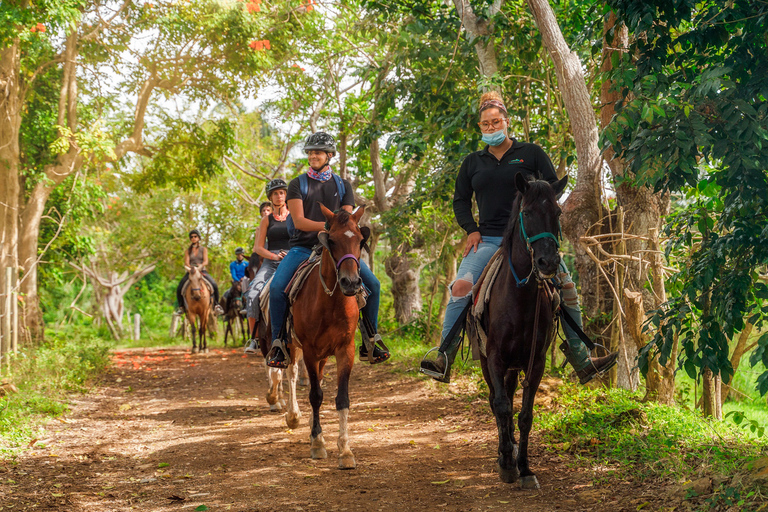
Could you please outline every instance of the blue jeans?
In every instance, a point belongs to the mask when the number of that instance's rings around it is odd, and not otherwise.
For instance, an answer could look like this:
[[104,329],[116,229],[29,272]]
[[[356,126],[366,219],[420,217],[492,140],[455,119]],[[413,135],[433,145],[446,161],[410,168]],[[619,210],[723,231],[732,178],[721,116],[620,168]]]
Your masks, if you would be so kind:
[[[484,236],[476,251],[472,249],[462,261],[458,269],[457,280],[470,281],[474,286],[491,258],[499,248],[503,237]],[[448,334],[471,299],[471,292],[459,298],[452,294],[446,309],[441,337],[440,352],[449,353],[449,346],[453,340],[446,340]],[[451,291],[456,282],[450,284]]]
[[[272,325],[272,339],[278,339],[285,321],[288,304],[288,298],[285,289],[299,266],[311,256],[311,249],[297,246],[292,248],[281,261],[273,276],[272,282],[270,286],[270,317]],[[363,315],[369,320],[375,331],[377,331],[379,305],[380,299],[380,282],[364,262],[360,260],[360,275],[364,285],[370,293],[366,305],[362,310]]]
[[[458,271],[457,280],[467,280],[475,284],[493,255],[501,244],[502,237],[490,237],[486,236],[478,246],[477,252],[471,251],[462,261]],[[447,355],[449,363],[453,362],[461,338],[452,340],[446,339],[451,329],[458,320],[462,312],[471,299],[471,292],[462,297],[457,297],[452,294],[445,314],[439,351]],[[578,301],[578,294],[572,281],[569,271],[562,259],[559,265],[557,278],[561,289],[561,307],[565,309],[581,328],[582,325],[581,312]],[[573,329],[566,323],[562,321],[562,325],[570,352],[568,360],[576,371],[581,370],[589,364],[589,351]],[[451,290],[455,283],[451,283]]]

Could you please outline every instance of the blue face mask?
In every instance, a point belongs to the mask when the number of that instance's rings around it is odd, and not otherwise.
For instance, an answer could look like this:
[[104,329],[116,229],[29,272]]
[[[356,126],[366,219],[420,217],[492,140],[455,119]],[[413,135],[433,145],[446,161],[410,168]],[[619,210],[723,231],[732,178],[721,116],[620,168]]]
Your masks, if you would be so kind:
[[501,145],[505,141],[507,137],[504,129],[503,129],[496,132],[488,134],[484,133],[482,134],[482,138],[483,142],[495,147]]

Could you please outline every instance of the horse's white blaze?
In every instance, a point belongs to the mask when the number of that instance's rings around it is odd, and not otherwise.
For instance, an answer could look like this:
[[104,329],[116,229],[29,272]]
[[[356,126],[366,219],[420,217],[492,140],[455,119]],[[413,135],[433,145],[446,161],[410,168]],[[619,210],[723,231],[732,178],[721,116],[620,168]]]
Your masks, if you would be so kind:
[[347,237],[351,238],[355,236],[354,233],[349,230],[348,230],[344,233]]

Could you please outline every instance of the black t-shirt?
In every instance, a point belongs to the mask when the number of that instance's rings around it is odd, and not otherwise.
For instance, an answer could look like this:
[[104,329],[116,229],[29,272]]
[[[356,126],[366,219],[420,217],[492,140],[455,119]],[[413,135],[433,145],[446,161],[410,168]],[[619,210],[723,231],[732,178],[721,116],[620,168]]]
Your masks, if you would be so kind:
[[[454,212],[458,223],[468,234],[479,231],[482,236],[502,236],[509,219],[514,198],[517,191],[514,178],[519,171],[529,175],[540,174],[541,178],[551,183],[557,182],[557,176],[551,161],[542,148],[535,144],[520,142],[513,139],[513,144],[500,160],[490,153],[487,146],[482,150],[471,154],[464,159],[456,180],[453,204]],[[472,198],[473,192],[476,198],[479,214],[479,226],[472,214]]]
[[[331,178],[323,183],[307,176],[308,188],[306,198],[302,198],[298,176],[289,182],[286,200],[299,199],[303,200],[304,217],[309,220],[325,222],[319,203],[321,203],[332,211],[338,210],[343,206],[354,206],[354,195],[351,184],[347,180],[343,180],[345,187],[344,198],[339,198],[338,190],[335,179]],[[318,243],[317,232],[304,232],[297,228],[290,242],[291,247],[298,246],[311,248]]]
[[276,220],[273,214],[269,214],[269,226],[268,224],[266,239],[268,243],[264,245],[269,248],[270,251],[289,250],[290,248],[290,238],[288,234],[287,223],[285,220],[281,221]]

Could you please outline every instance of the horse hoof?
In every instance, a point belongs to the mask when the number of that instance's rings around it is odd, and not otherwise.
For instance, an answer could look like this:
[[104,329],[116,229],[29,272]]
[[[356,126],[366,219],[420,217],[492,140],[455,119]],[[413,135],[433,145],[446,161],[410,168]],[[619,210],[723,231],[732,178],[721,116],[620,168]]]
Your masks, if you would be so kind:
[[508,483],[513,483],[517,481],[519,477],[519,471],[517,467],[510,469],[506,469],[502,468],[497,464],[496,468],[498,472],[500,478],[503,482]]
[[275,404],[270,404],[270,412],[281,412],[283,409],[280,403],[273,403]]
[[196,354],[198,351],[198,349],[196,348],[192,348],[191,352],[192,354]]
[[339,463],[338,467],[343,470],[356,469],[356,462],[353,455],[349,454],[349,455],[339,457]]
[[274,393],[268,392],[266,396],[267,403],[271,406],[274,405],[280,405],[282,404],[278,404],[278,400],[277,393]]
[[326,459],[327,457],[327,452],[325,448],[311,448],[310,453],[311,451],[311,458],[314,459]]
[[286,414],[285,418],[286,422],[286,424],[289,428],[293,429],[298,427],[300,423],[300,415],[294,415]]
[[532,490],[541,489],[537,479],[535,475],[528,475],[520,478],[520,488],[528,490]]

